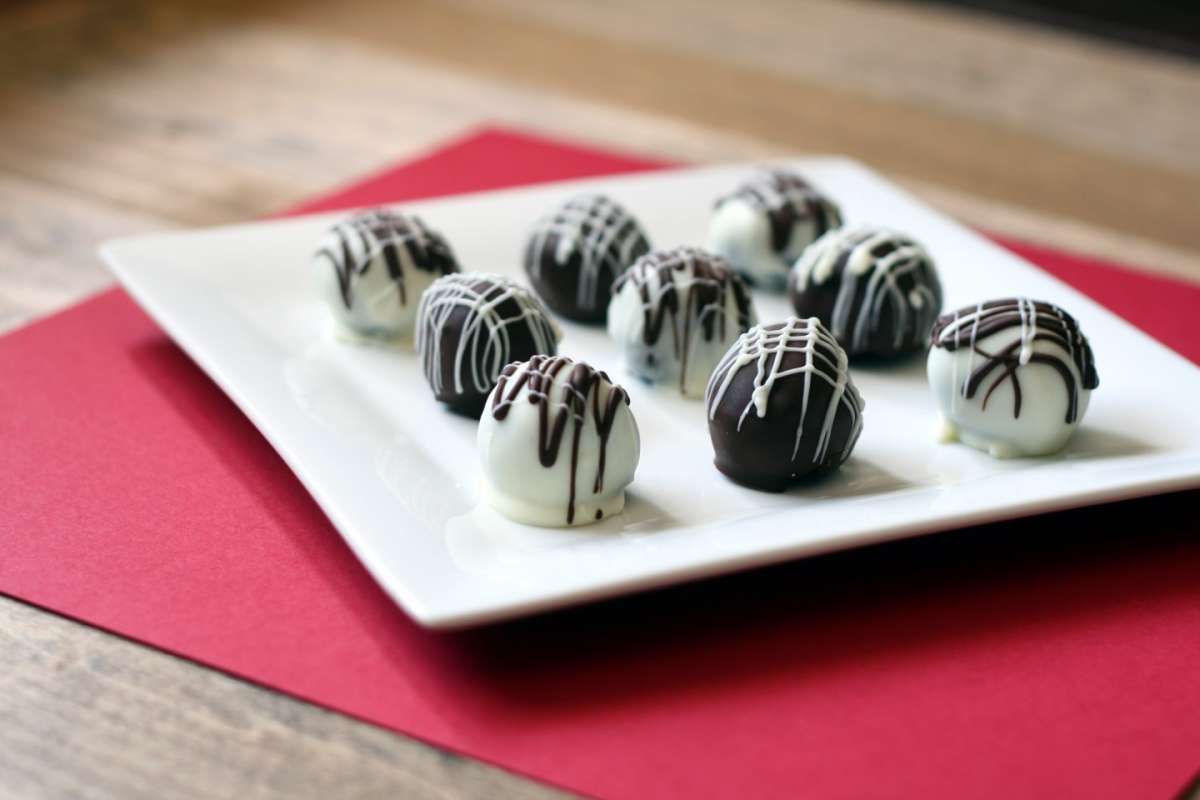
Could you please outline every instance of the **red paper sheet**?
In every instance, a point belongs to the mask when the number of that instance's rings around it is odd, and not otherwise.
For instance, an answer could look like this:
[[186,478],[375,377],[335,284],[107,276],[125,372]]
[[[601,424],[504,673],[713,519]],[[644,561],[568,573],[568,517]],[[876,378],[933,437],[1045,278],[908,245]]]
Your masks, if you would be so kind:
[[[377,588],[279,458],[226,397],[120,291],[111,291],[0,340],[0,591],[295,695],[577,791],[613,797],[1169,797],[1200,767],[1200,549],[1193,492],[982,527],[844,553],[476,631],[438,635],[418,629]],[[313,209],[656,166],[648,162],[497,131],[485,131],[305,208]],[[1196,289],[1057,253],[1021,247],[1026,254],[1195,360],[1200,359]]]

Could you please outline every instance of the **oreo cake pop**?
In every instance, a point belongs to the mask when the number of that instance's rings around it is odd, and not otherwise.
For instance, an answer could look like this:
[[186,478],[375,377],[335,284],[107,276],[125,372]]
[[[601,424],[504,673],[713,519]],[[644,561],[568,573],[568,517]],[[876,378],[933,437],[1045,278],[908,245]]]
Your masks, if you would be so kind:
[[728,195],[719,199],[709,228],[708,249],[726,258],[751,285],[775,291],[784,289],[790,267],[806,246],[829,230],[842,224],[840,212],[836,205],[797,174],[783,169],[770,169],[763,171]]
[[608,333],[624,350],[628,371],[651,383],[674,383],[685,396],[702,397],[711,371],[735,339],[756,321],[749,293],[741,279],[730,270],[724,259],[690,246],[644,255],[616,281],[608,313]]
[[337,322],[351,334],[387,338],[411,335],[420,295],[437,277],[460,271],[453,253],[443,236],[430,229],[417,217],[378,208],[359,212],[333,227],[322,240],[314,258],[319,289]]
[[423,294],[418,307],[416,325],[416,346],[421,358],[424,372],[436,399],[463,413],[478,416],[503,367],[511,362],[525,360],[535,355],[554,355],[561,335],[542,304],[531,291],[504,276],[474,273],[456,273],[439,278]]
[[999,458],[1044,455],[1062,449],[1087,410],[1090,393],[1099,383],[1091,348],[1074,318],[1054,304],[1018,298],[982,302],[939,317],[933,328],[927,367],[929,381],[945,421],[943,440],[959,440]]
[[806,476],[831,472],[850,456],[861,432],[863,401],[849,375],[847,354],[817,318],[793,319],[754,327],[740,337],[716,367],[708,384],[705,399],[717,468],[738,483],[769,491],[781,491]]
[[860,356],[892,357],[925,347],[930,329],[942,306],[942,289],[931,258],[922,246],[902,234],[873,225],[830,230],[806,249],[793,268],[788,281],[789,298],[798,317],[818,316],[851,357]]
[[629,407],[629,396],[602,372],[568,358],[537,355],[527,361],[506,365],[481,417],[478,435],[487,503],[512,520],[541,526],[558,527],[588,524],[620,512],[624,508],[626,486],[633,480],[641,449],[638,428]]
[[650,250],[648,239],[639,224],[624,208],[605,196],[592,194],[575,197],[536,223],[527,244],[524,265],[533,287],[552,310],[572,320],[595,323],[604,322],[614,281],[630,264]]

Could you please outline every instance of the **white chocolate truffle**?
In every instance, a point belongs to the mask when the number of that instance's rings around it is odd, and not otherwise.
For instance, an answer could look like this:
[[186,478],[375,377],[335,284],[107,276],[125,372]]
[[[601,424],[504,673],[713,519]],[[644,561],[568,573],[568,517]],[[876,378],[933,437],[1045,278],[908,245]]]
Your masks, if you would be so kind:
[[911,238],[879,226],[860,226],[830,230],[807,248],[796,263],[789,278],[789,299],[798,317],[816,316],[826,325],[850,356],[896,357],[926,347],[931,327],[941,311],[942,289],[929,252]]
[[709,229],[707,248],[722,256],[754,287],[777,291],[784,289],[790,267],[808,245],[828,231],[841,225],[842,219],[838,207],[801,177],[785,169],[766,170],[728,195],[719,199]]
[[421,294],[440,276],[460,271],[453,253],[443,236],[426,227],[420,218],[382,209],[372,209],[359,212],[333,227],[322,240],[314,257],[318,288],[337,323],[351,335],[386,338],[411,336]]
[[546,527],[563,527],[589,524],[623,511],[626,487],[632,482],[640,454],[640,438],[626,392],[611,382],[607,375],[571,358],[539,356],[506,366],[489,398],[478,428],[478,444],[483,468],[485,500],[495,509],[514,521]]
[[1099,385],[1091,348],[1074,318],[1053,304],[1020,298],[984,302],[940,317],[934,325],[927,367],[929,382],[944,417],[943,440],[957,440],[1000,458],[1045,455],[1061,450],[1087,411],[1091,391]]
[[649,383],[675,384],[684,396],[702,398],[711,372],[734,341],[756,321],[748,289],[722,258],[690,246],[645,255],[618,279],[608,311],[608,334],[624,350],[626,369]]

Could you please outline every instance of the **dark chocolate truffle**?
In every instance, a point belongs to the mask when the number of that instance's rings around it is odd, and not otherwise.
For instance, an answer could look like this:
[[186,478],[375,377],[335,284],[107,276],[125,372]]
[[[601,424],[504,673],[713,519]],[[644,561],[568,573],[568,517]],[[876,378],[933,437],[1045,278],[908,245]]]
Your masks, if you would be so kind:
[[504,276],[478,273],[460,273],[438,279],[423,295],[418,309],[416,343],[427,379],[436,398],[462,413],[478,416],[502,369],[511,362],[525,360],[539,354],[554,356],[560,333],[541,303],[531,291]]
[[942,316],[936,321],[931,334],[932,345],[927,362],[928,378],[944,417],[943,440],[958,440],[998,457],[1037,456],[1061,450],[1085,414],[1091,392],[1099,383],[1092,350],[1075,319],[1055,304],[1021,298],[1012,298],[979,303]]
[[806,246],[829,230],[842,225],[841,213],[835,203],[794,172],[782,169],[766,169],[718,201],[709,229],[708,248],[727,259],[752,286],[774,291],[783,291],[790,267]]
[[408,336],[412,333],[418,301],[423,291],[438,277],[460,271],[450,246],[440,234],[428,228],[420,218],[381,208],[359,211],[333,227],[321,242],[315,257],[319,287],[336,321],[354,334],[384,337]]
[[716,468],[738,483],[768,491],[781,491],[806,476],[833,471],[849,457],[861,433],[863,401],[850,377],[846,353],[819,320],[790,318],[783,322],[755,326],[740,337],[717,366],[710,379],[705,397]]
[[723,258],[689,246],[644,255],[616,281],[608,316],[608,334],[625,352],[625,363],[630,372],[651,383],[675,383],[684,396],[702,397],[711,371],[737,337],[756,321],[748,289]]
[[648,240],[638,222],[622,207],[607,197],[592,194],[575,197],[536,223],[527,244],[524,265],[534,288],[552,310],[572,320],[595,323],[605,320],[614,280],[650,248]]
[[789,279],[789,298],[798,317],[814,316],[822,320],[850,356],[893,357],[923,348],[942,304],[942,290],[932,259],[924,248],[910,238],[875,225],[831,230],[808,247],[795,265]]

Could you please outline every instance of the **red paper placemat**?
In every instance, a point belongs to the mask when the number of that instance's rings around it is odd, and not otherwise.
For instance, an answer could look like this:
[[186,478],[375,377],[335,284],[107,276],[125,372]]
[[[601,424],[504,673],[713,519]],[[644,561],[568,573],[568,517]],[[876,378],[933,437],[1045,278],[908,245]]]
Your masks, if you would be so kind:
[[[614,797],[720,796],[1167,797],[1182,786],[1200,763],[1200,551],[1193,493],[1108,505],[867,548],[476,631],[436,635],[417,628],[376,587],[277,455],[224,395],[120,291],[112,291],[0,340],[0,591],[313,701],[575,790]],[[305,208],[309,210],[657,166],[652,163],[500,131],[485,131]],[[1193,359],[1200,359],[1200,336],[1191,325],[1200,291],[1057,253],[1024,248],[1024,253]]]

